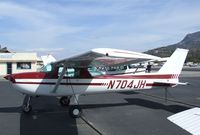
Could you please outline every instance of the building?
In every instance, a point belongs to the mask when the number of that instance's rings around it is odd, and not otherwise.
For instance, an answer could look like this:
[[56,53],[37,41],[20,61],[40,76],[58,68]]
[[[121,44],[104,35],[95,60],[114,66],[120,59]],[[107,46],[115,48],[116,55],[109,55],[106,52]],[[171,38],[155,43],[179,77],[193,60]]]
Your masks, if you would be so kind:
[[42,62],[40,58],[37,57],[37,53],[17,53],[1,52],[0,55],[0,76],[14,73],[27,72],[32,72],[37,71],[39,67]]

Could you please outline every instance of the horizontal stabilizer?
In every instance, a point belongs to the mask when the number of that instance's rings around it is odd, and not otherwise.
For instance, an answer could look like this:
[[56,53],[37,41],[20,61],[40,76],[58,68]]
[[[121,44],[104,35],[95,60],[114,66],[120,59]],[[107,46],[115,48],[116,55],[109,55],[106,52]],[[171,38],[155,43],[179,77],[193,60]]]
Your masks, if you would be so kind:
[[189,83],[187,82],[154,82],[155,86],[157,85],[160,86],[169,86],[182,85],[189,85]]
[[190,133],[194,135],[200,135],[200,108],[194,108],[187,110],[173,115],[167,118],[169,120],[175,124],[179,126],[184,129]]

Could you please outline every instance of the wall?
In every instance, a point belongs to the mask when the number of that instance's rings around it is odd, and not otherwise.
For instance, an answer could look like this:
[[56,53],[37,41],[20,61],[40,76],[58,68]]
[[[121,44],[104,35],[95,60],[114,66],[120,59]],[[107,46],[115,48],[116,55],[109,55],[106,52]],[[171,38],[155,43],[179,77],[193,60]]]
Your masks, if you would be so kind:
[[15,73],[28,72],[33,72],[37,71],[37,69],[36,62],[31,62],[31,69],[17,69],[17,63],[13,63],[12,66],[12,72]]
[[[13,63],[12,64],[12,73],[30,72],[36,72],[38,67],[37,62],[41,62],[40,58],[37,57],[37,53],[0,53],[0,76],[8,74],[7,73],[7,62]],[[19,62],[23,63],[24,62],[31,62],[31,69],[20,69],[18,68],[17,70],[17,63]]]
[[[29,72],[33,72],[37,71],[38,66],[37,66],[36,62],[31,62],[31,69],[17,69],[17,64],[18,63],[14,62],[12,64],[12,73],[16,73]],[[7,74],[7,63],[0,63],[0,76],[3,76]]]
[[6,75],[7,73],[7,64],[5,63],[0,63],[0,76]]

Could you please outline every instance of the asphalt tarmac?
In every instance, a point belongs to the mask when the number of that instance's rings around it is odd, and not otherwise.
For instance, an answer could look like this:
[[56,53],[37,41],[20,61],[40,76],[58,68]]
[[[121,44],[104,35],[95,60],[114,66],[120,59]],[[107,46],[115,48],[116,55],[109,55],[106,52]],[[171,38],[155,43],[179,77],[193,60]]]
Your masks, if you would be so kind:
[[189,133],[167,120],[167,117],[181,111],[186,110],[195,106],[200,106],[200,89],[199,91],[200,83],[200,71],[185,71],[181,76],[181,81],[191,83],[187,86],[178,86],[174,88],[170,88],[168,94],[168,101],[166,102],[164,98],[165,97],[165,93],[164,89],[156,89],[137,92],[116,93],[80,96],[80,103],[83,110],[83,117],[78,119],[73,119],[68,116],[68,108],[61,107],[57,98],[51,97],[43,97],[33,98],[32,103],[33,110],[29,115],[22,113],[21,106],[26,98],[27,97],[19,93],[12,88],[7,81],[1,80],[0,83],[0,135],[45,135],[43,134],[52,135],[61,135],[65,134],[74,135],[99,135],[97,134],[113,135],[170,135],[174,134],[179,135],[190,135]]

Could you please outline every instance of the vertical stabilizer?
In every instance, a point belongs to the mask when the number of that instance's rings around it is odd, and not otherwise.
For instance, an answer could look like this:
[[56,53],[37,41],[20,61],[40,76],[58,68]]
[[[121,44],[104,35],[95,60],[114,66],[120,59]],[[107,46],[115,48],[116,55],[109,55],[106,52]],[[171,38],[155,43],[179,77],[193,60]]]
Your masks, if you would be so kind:
[[187,55],[189,50],[185,49],[183,49],[177,48],[175,51],[167,61],[161,68],[158,72],[158,73],[167,74],[178,74],[178,75],[180,74],[182,69]]

